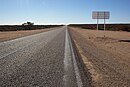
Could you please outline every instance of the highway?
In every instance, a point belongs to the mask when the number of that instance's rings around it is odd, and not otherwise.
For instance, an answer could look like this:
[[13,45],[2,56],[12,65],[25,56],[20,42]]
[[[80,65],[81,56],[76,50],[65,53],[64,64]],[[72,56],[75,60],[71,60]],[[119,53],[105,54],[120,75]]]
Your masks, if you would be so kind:
[[50,31],[32,35],[12,40],[3,42],[0,42],[0,87],[84,87],[83,84],[75,56],[70,37],[68,31],[67,26],[63,26],[65,27],[58,28]]

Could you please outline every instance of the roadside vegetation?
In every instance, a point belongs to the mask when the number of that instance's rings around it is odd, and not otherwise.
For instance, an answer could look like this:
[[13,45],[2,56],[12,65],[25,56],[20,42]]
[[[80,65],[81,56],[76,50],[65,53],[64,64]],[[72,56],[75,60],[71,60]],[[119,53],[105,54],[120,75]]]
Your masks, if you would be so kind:
[[[106,30],[115,31],[126,31],[130,32],[130,24],[106,24]],[[97,28],[97,24],[70,24],[69,26],[82,28],[83,29],[90,29],[95,30]],[[99,25],[99,30],[103,30],[104,29],[104,25],[102,24]]]
[[0,27],[0,31],[13,31],[26,30],[32,30],[43,29],[56,27],[63,26],[61,25],[1,25]]

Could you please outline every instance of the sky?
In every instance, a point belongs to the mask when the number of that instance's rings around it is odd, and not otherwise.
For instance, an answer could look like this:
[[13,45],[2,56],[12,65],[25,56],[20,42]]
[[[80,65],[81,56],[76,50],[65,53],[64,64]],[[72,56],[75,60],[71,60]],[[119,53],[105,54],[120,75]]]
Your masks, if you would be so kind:
[[[130,23],[130,0],[0,0],[0,25],[19,25],[28,21],[30,22],[34,22],[34,24],[70,24],[74,23],[78,24],[78,23],[82,24],[87,24],[91,23],[92,24],[96,23],[96,20],[92,19],[92,11],[109,11],[110,13],[110,19],[105,21],[107,21],[107,23]],[[103,23],[103,20],[100,20],[100,23]]]

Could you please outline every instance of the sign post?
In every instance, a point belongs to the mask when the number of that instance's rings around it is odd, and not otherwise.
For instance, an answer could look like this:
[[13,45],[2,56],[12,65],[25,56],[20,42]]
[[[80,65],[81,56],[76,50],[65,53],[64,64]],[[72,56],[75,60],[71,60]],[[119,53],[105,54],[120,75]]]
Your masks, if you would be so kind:
[[105,22],[105,18],[104,21],[104,32],[106,29]]
[[98,24],[99,20],[97,18],[97,31],[98,29]]
[[93,19],[97,19],[97,29],[98,31],[99,23],[99,19],[104,19],[104,32],[106,29],[106,24],[105,26],[106,20],[107,19],[111,18],[110,17],[110,12],[106,11],[93,11],[92,13],[92,17]]

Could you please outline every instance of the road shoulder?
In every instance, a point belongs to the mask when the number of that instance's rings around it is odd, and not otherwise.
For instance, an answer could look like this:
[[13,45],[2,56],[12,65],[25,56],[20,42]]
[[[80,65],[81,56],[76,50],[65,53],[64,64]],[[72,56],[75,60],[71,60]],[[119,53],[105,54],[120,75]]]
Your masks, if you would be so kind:
[[[92,80],[92,84],[97,87],[109,87],[107,86],[114,87],[122,87],[130,85],[129,82],[129,74],[126,74],[129,72],[128,65],[129,67],[128,61],[122,59],[124,58],[120,57],[119,57],[114,54],[110,52],[106,49],[106,50],[103,49],[97,45],[92,41],[88,40],[90,39],[88,36],[87,41],[84,33],[84,35],[82,35],[80,31],[82,31],[83,30],[74,29],[70,29],[71,34],[75,44],[80,54],[84,64],[86,65],[87,71],[91,74]],[[88,33],[87,34],[84,29],[84,32],[87,36],[88,34]],[[89,33],[90,34],[89,36],[91,37],[91,33]],[[127,59],[129,58],[124,57]],[[122,64],[123,62],[124,64],[124,65]],[[124,70],[125,68],[125,72]]]

